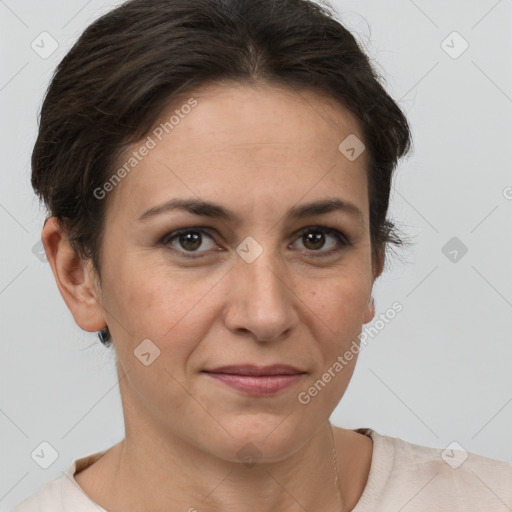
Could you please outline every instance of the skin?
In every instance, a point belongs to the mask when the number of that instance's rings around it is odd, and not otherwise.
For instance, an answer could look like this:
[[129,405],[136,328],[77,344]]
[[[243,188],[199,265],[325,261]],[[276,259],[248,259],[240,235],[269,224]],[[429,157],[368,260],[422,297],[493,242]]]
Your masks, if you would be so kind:
[[[372,440],[351,430],[333,427],[342,496],[336,491],[329,418],[347,388],[358,357],[353,358],[306,406],[297,400],[348,348],[375,313],[369,302],[374,281],[381,274],[384,260],[371,261],[366,151],[350,162],[337,147],[351,132],[363,139],[359,121],[338,102],[312,91],[297,91],[269,85],[219,84],[202,88],[162,111],[164,121],[192,95],[199,103],[109,194],[101,285],[89,262],[77,259],[54,217],[46,220],[41,237],[60,292],[79,327],[87,331],[97,331],[108,325],[114,342],[126,432],[125,439],[111,449],[93,465],[75,476],[87,496],[109,511],[168,510],[233,511],[351,510],[360,498],[367,480],[372,456]],[[291,364],[306,372],[293,386],[267,397],[251,397],[201,372],[224,364]],[[191,198],[217,202],[235,213],[234,223],[175,210],[140,223],[137,219],[145,210],[173,198]],[[357,205],[363,219],[338,211],[292,220],[285,218],[290,207],[324,198],[342,198]],[[344,248],[329,233],[315,245],[298,232],[309,225],[336,228],[353,242]],[[180,244],[178,237],[165,245],[159,242],[177,228],[209,227],[201,242]],[[248,235],[254,238],[264,251],[249,264],[235,250]],[[161,353],[146,367],[133,352],[147,338]],[[243,465],[236,453],[249,442],[257,449],[260,458],[252,466]],[[338,246],[339,250],[330,256],[311,256]],[[193,253],[195,246],[204,257],[195,259],[180,255]]]

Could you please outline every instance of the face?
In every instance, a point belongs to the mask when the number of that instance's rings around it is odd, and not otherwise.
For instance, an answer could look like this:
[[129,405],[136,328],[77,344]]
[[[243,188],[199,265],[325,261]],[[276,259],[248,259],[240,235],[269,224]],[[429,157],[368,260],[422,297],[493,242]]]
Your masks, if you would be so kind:
[[[299,92],[271,86],[223,85],[202,88],[166,109],[154,132],[132,147],[118,163],[120,168],[138,150],[137,163],[110,192],[103,252],[102,285],[96,296],[104,322],[108,325],[115,345],[127,435],[141,425],[170,439],[181,439],[204,451],[227,460],[239,461],[238,451],[251,441],[266,461],[279,460],[303,446],[326,421],[345,392],[354,369],[356,357],[339,367],[334,364],[357,341],[363,325],[374,317],[368,305],[375,274],[372,267],[365,151],[352,162],[337,147],[351,133],[363,139],[358,121],[338,103],[312,92]],[[293,376],[240,378],[206,372],[222,367],[248,365],[262,366],[289,365],[301,372]],[[217,207],[171,208],[143,216],[145,212],[174,199],[211,203]],[[345,208],[304,209],[307,204],[335,199],[353,206]],[[167,133],[161,126],[178,110],[179,119]],[[330,379],[322,385],[317,382],[330,369]],[[181,108],[192,96],[196,102],[192,108]],[[138,151],[145,143],[149,150]]]

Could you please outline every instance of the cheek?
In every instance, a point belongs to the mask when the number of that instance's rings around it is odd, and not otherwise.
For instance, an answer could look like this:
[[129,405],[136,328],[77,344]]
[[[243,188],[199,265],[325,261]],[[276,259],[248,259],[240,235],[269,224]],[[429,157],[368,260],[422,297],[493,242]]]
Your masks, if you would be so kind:
[[[187,278],[167,270],[159,272],[144,271],[127,273],[120,286],[116,287],[115,296],[116,309],[126,328],[119,330],[119,338],[116,342],[116,351],[131,387],[143,398],[144,402],[154,415],[164,417],[167,411],[172,410],[173,414],[185,416],[196,410],[197,405],[189,396],[187,390],[188,370],[192,354],[207,336],[212,324],[215,320],[215,312],[208,304],[208,293],[214,285],[210,278],[196,279]],[[151,361],[147,365],[136,356],[143,353],[138,347],[145,347]]]
[[312,282],[308,282],[310,290],[303,292],[304,300],[312,314],[312,320],[323,327],[326,331],[328,338],[332,339],[338,343],[355,334],[359,334],[363,321],[363,316],[368,306],[368,302],[371,286],[369,279],[362,274],[344,274],[342,270],[338,276],[319,281],[311,290]]
[[184,272],[180,273],[166,267],[138,270],[124,265],[112,295],[114,318],[121,323],[119,342],[119,349],[129,358],[142,341],[148,339],[160,350],[159,363],[176,371],[205,336],[213,320],[215,312],[205,306],[208,304],[208,295],[215,283],[211,277],[195,277]]
[[359,336],[362,329],[364,312],[367,306],[369,289],[368,280],[363,279],[347,278],[330,279],[309,292],[310,308],[308,320],[315,342],[316,357],[319,364],[315,365],[314,371],[299,391],[297,398],[299,408],[315,416],[321,417],[334,409],[345,392],[353,375],[359,351]]

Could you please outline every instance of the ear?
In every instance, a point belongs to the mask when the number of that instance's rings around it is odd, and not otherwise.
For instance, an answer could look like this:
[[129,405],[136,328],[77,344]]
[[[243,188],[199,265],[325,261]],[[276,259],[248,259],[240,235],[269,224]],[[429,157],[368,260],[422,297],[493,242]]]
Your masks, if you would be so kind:
[[[383,270],[385,261],[385,248],[384,245],[380,251],[379,251],[375,260],[372,264],[373,272],[373,280],[372,285],[375,280],[380,276]],[[375,313],[375,308],[374,304],[373,299],[368,303],[368,307],[365,311],[363,318],[363,322],[364,324],[368,323],[374,319]]]
[[384,267],[386,255],[386,246],[383,244],[378,250],[376,256],[372,262],[372,268],[374,277],[372,278],[375,280],[382,274]]
[[95,285],[95,275],[91,262],[82,260],[71,247],[66,234],[61,227],[56,217],[49,217],[44,224],[41,237],[44,248],[58,287],[61,294],[76,323],[84,330],[89,332],[98,331],[105,327],[106,321],[100,306],[99,291]]

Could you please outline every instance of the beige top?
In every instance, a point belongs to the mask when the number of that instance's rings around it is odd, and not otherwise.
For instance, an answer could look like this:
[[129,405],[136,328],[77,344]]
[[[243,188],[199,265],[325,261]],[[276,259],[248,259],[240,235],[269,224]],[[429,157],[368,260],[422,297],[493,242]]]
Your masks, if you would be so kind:
[[[370,436],[373,441],[373,453],[369,475],[362,496],[351,512],[396,512],[400,510],[404,512],[508,512],[512,511],[512,464],[474,454],[453,450],[445,450],[413,444],[398,438],[382,435],[369,428],[360,428],[355,431]],[[75,472],[83,470],[103,455],[106,450],[74,460],[62,477],[45,483],[33,494],[17,505],[11,512],[108,512],[90,499],[78,485],[74,477]]]

